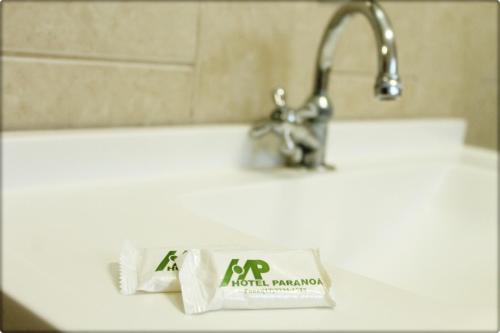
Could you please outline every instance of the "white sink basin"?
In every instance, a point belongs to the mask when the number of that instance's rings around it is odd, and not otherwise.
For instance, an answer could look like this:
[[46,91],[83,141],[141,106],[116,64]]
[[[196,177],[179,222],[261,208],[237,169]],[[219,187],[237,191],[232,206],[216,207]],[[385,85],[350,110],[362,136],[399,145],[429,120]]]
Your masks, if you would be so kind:
[[[487,166],[464,160],[455,161],[438,157],[431,159],[394,161],[390,163],[354,170],[343,170],[320,174],[297,174],[281,180],[184,196],[185,205],[199,214],[257,237],[276,242],[287,247],[319,247],[324,259],[333,265],[444,303],[496,307],[496,249],[497,171],[494,164]],[[464,158],[476,156],[474,152],[464,150]]]
[[[497,168],[498,153],[462,145],[466,126],[459,119],[336,123],[330,130],[328,159],[338,166],[335,172],[315,172],[277,168],[278,159],[267,146],[277,143],[270,139],[264,144],[252,144],[247,137],[248,126],[237,126],[10,133],[3,134],[3,197],[2,256],[5,327],[17,330],[38,328],[66,330],[249,330],[495,330],[497,323]],[[338,306],[334,309],[313,309],[216,312],[198,316],[184,316],[180,294],[157,294],[122,296],[117,289],[117,257],[123,239],[131,239],[144,246],[175,246],[186,247],[225,246],[263,247],[272,246],[320,248],[322,256],[333,276]]]

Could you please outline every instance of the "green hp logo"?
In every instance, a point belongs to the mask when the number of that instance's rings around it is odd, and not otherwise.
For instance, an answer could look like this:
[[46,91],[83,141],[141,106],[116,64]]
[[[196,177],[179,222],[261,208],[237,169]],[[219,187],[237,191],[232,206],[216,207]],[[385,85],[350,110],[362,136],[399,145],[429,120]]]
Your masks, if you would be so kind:
[[158,266],[155,271],[162,271],[166,269],[168,270],[166,271],[177,271],[178,269],[175,260],[177,258],[175,249],[174,251],[169,251],[163,259]]
[[262,260],[246,260],[245,264],[242,267],[238,265],[239,259],[232,259],[226,271],[222,281],[220,285],[222,287],[227,286],[230,282],[234,274],[238,275],[236,281],[244,281],[246,278],[248,273],[251,271],[255,280],[262,280],[262,273],[267,273],[270,269],[268,263]]

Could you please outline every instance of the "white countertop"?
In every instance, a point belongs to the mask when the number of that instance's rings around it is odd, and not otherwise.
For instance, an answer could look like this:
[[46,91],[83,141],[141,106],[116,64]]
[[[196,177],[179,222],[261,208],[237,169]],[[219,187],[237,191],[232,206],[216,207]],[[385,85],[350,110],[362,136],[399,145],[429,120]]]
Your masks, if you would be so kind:
[[284,179],[301,177],[302,170],[280,170],[268,171],[234,168],[216,170],[212,169],[205,172],[158,174],[128,179],[88,179],[84,182],[62,182],[56,186],[42,181],[35,187],[12,178],[11,187],[4,190],[3,207],[3,281],[2,290],[10,298],[6,327],[27,329],[42,325],[60,330],[111,330],[115,331],[130,330],[142,331],[157,330],[298,330],[302,331],[321,330],[485,330],[495,328],[497,307],[474,305],[451,305],[376,280],[347,270],[328,260],[325,264],[332,275],[337,305],[334,309],[305,309],[230,311],[222,311],[190,316],[184,314],[180,293],[121,295],[118,289],[118,256],[122,241],[129,238],[141,246],[180,246],[185,247],[240,246],[249,248],[275,246],[273,242],[237,230],[187,208],[182,198],[192,193],[208,193],[212,190],[273,182],[277,178]]

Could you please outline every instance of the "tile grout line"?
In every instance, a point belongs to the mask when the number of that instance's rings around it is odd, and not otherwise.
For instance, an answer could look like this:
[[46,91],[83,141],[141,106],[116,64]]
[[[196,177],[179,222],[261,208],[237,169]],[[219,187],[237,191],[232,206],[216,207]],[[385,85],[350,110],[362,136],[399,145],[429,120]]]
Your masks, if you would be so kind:
[[79,55],[47,53],[12,50],[1,50],[1,57],[7,59],[16,59],[20,61],[48,62],[63,63],[77,63],[85,65],[104,65],[119,66],[142,67],[161,67],[167,69],[173,69],[192,70],[195,64],[191,62],[170,61],[162,61],[127,58],[113,57],[84,55]]
[[195,108],[196,108],[199,96],[200,81],[201,63],[200,59],[201,39],[201,26],[202,6],[202,2],[197,2],[198,6],[196,24],[196,35],[195,58],[193,64],[193,79],[191,97],[191,104],[189,117],[189,121],[192,123],[194,119],[195,115]]

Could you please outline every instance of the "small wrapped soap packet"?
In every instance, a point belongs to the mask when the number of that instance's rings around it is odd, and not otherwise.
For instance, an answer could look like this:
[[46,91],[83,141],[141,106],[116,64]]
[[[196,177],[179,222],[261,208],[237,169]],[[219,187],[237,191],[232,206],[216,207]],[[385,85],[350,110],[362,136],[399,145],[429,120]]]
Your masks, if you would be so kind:
[[179,255],[181,255],[186,251],[173,248],[146,248],[144,249],[135,247],[130,241],[124,241],[119,259],[120,273],[120,292],[125,295],[130,295],[139,291],[150,292],[180,292],[177,261]]
[[183,257],[179,275],[185,312],[190,315],[213,310],[228,309],[300,308],[313,307],[331,307],[335,305],[332,289],[331,280],[320,261],[318,250],[225,250],[191,249]]

